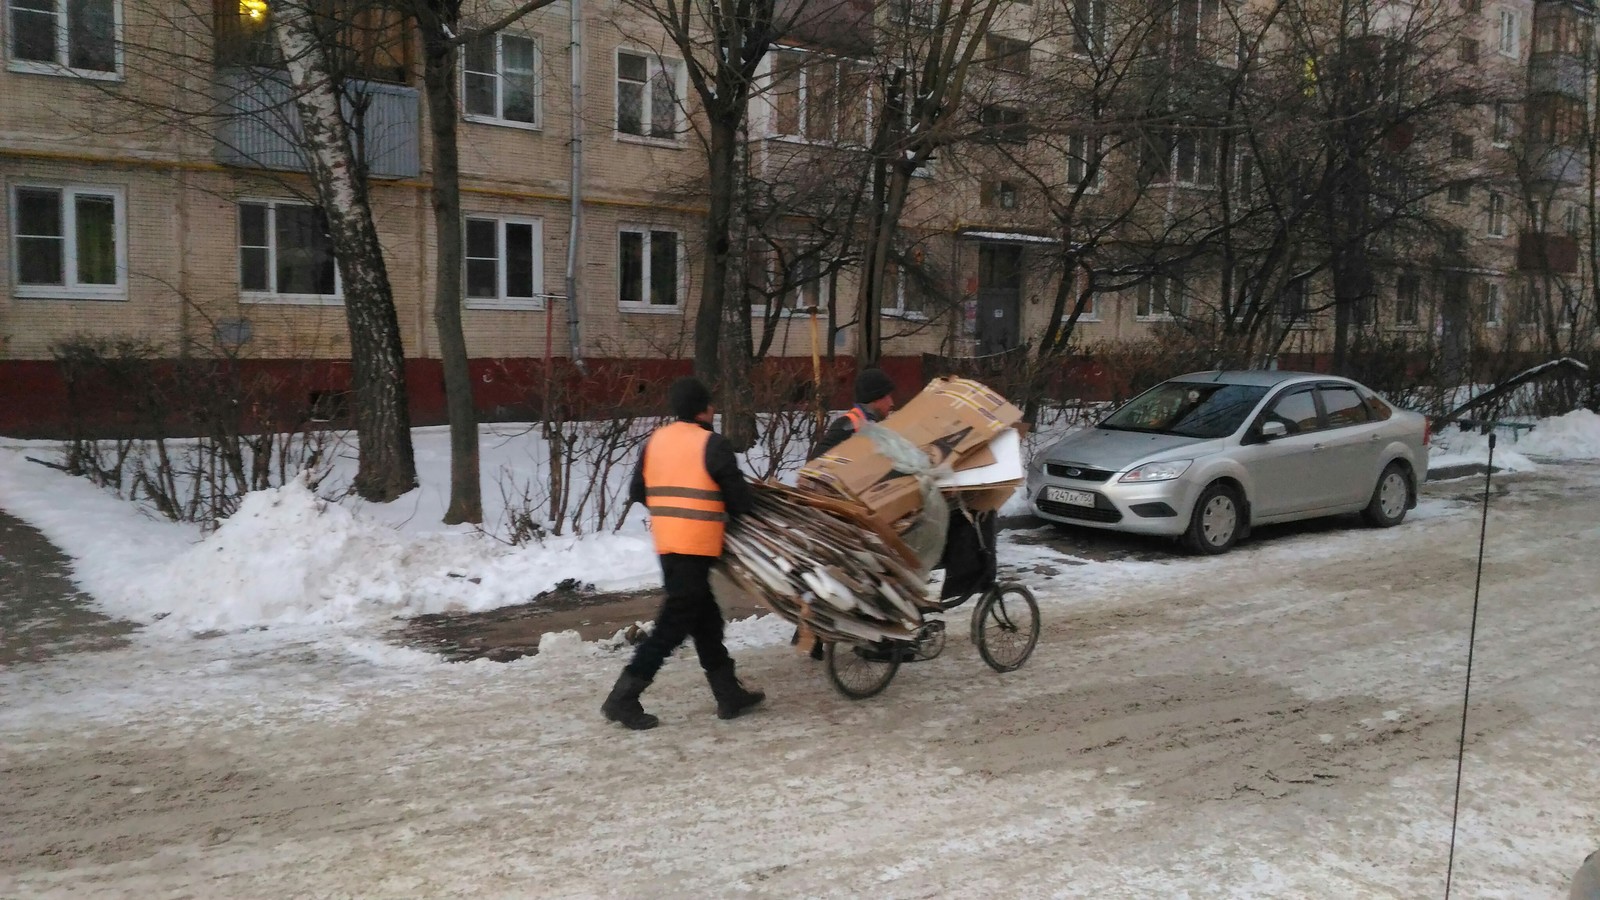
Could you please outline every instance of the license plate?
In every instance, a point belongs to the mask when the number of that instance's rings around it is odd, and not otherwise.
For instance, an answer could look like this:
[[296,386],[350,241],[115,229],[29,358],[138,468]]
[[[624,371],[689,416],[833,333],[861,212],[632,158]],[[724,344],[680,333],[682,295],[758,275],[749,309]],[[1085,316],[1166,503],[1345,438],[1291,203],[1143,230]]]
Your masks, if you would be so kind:
[[1092,492],[1080,491],[1055,487],[1045,487],[1045,499],[1054,502],[1091,508],[1095,506],[1095,496]]

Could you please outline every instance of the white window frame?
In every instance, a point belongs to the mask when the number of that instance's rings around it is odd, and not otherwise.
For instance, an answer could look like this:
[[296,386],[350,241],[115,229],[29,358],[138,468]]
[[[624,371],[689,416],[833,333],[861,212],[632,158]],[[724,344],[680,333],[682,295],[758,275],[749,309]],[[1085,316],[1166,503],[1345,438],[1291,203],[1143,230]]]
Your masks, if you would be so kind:
[[1499,282],[1490,280],[1485,283],[1484,302],[1484,325],[1493,327],[1501,324],[1503,313],[1504,296]]
[[1510,105],[1506,103],[1497,103],[1493,106],[1491,128],[1491,143],[1496,147],[1503,148],[1509,146],[1515,131],[1514,121]]
[[[1454,205],[1469,205],[1471,201],[1471,186],[1470,182],[1460,181],[1447,184],[1445,198],[1447,203]],[[1453,192],[1459,187],[1464,192],[1464,196],[1460,199],[1456,199]]]
[[[123,187],[77,183],[29,182],[12,183],[8,192],[8,211],[10,227],[9,252],[12,260],[11,276],[14,295],[19,298],[120,301],[128,298],[127,225],[126,196]],[[59,285],[25,285],[21,283],[19,240],[18,195],[21,190],[55,191],[59,193],[62,249],[63,283]],[[113,198],[116,281],[115,285],[77,284],[77,258],[76,197],[81,195],[108,196]]]
[[1486,235],[1491,238],[1504,238],[1507,234],[1507,218],[1504,196],[1496,192],[1489,192],[1487,206],[1487,222]]
[[1520,57],[1521,15],[1519,11],[1502,6],[1499,10],[1499,31],[1497,49],[1501,55],[1515,59]]
[[[1155,275],[1135,287],[1134,309],[1136,322],[1159,322],[1172,321],[1187,313],[1188,298],[1184,280],[1181,275],[1163,275]],[[1162,288],[1163,303],[1160,312],[1155,311],[1155,296],[1158,283]],[[1143,313],[1139,312],[1140,306],[1147,306],[1150,311]]]
[[[1069,183],[1075,186],[1082,185],[1084,194],[1096,194],[1104,187],[1106,178],[1105,167],[1105,136],[1098,134],[1092,135],[1081,133],[1073,133],[1068,137],[1067,158],[1067,171]],[[1074,166],[1082,166],[1082,178],[1073,177],[1072,171]],[[1087,178],[1088,170],[1092,167],[1095,172],[1092,180]]]
[[[630,46],[620,46],[615,49],[612,60],[613,111],[612,122],[614,139],[621,142],[635,143],[676,149],[683,147],[688,129],[687,112],[684,106],[687,88],[686,66],[683,61],[651,51],[637,49]],[[653,119],[653,102],[651,85],[657,73],[666,71],[671,73],[674,93],[674,137],[660,137],[623,131],[620,127],[620,107],[621,85],[620,58],[623,54],[643,58],[646,65],[641,122],[647,131]]]
[[906,307],[907,286],[909,278],[905,266],[897,264],[895,268],[895,277],[892,285],[894,306],[881,309],[881,316],[917,322],[927,322],[930,318],[925,308],[921,310],[911,310]]
[[[687,246],[682,229],[675,226],[627,223],[618,225],[614,259],[618,309],[623,312],[662,315],[683,314],[689,287],[689,279]],[[677,303],[656,305],[650,303],[648,297],[651,278],[650,267],[652,256],[653,232],[670,232],[676,236],[677,254]],[[622,301],[621,236],[625,233],[643,234],[641,249],[641,300],[637,302],[626,302]]]
[[[543,219],[538,217],[476,213],[467,213],[463,215],[462,295],[465,308],[473,310],[498,310],[543,311],[547,309],[547,295],[543,289],[545,284]],[[496,261],[497,267],[496,294],[494,298],[467,297],[467,224],[469,220],[493,222],[496,232]],[[507,225],[532,225],[533,275],[533,295],[529,297],[511,297],[507,295]]]
[[1563,227],[1568,235],[1576,237],[1582,234],[1585,222],[1584,207],[1579,203],[1570,203],[1564,212]]
[[[476,123],[536,131],[542,130],[544,123],[543,92],[545,87],[543,73],[544,56],[541,38],[536,35],[498,32],[493,35],[495,52],[495,70],[492,74],[495,79],[495,115],[467,112],[467,55],[463,46],[461,56],[461,107],[464,120]],[[506,37],[529,41],[533,44],[534,121],[530,123],[504,118],[505,96],[505,60],[503,42]]]
[[[809,315],[803,311],[806,307],[800,304],[806,284],[816,283],[817,287],[818,307],[825,310],[831,298],[831,273],[825,270],[831,262],[813,254],[812,258],[820,273],[816,281],[794,285],[783,296],[779,315],[784,317]],[[759,272],[767,281],[768,291],[782,282],[783,276],[781,269],[782,261],[776,253],[766,253]],[[765,297],[764,302],[751,304],[752,317],[765,317],[770,311]],[[785,251],[794,251],[796,256],[803,251],[791,244],[785,244]]]
[[[854,136],[843,134],[843,127],[849,117],[844,114],[844,104],[849,98],[841,87],[848,71],[855,69],[865,72],[864,64],[859,60],[841,56],[831,56],[796,47],[776,47],[762,64],[765,68],[762,79],[769,92],[766,102],[766,120],[763,130],[767,138],[784,142],[828,146],[863,147],[870,141],[875,112],[874,99],[870,91],[862,100],[865,105],[861,119],[862,133]],[[834,119],[831,138],[813,138],[808,135],[812,107],[810,83],[810,70],[817,62],[834,66],[836,95],[834,105]],[[795,72],[796,133],[789,133],[778,130],[779,110],[776,78],[779,59],[785,56],[794,57],[800,62]]]
[[[1414,273],[1404,273],[1396,279],[1395,292],[1395,314],[1394,319],[1395,327],[1399,329],[1421,329],[1423,299],[1422,294],[1422,278]],[[1411,286],[1410,307],[1410,321],[1401,320],[1400,313],[1404,299],[1401,289],[1407,285]]]
[[[1168,183],[1181,187],[1202,190],[1219,190],[1224,168],[1221,158],[1221,134],[1213,132],[1180,132],[1175,134],[1168,162]],[[1180,160],[1183,142],[1192,141],[1194,157],[1193,173],[1197,178],[1186,180],[1180,174]],[[1203,145],[1209,145],[1211,153],[1210,166],[1201,166],[1201,149]],[[1198,180],[1198,176],[1207,171],[1211,172],[1209,182]]]
[[4,47],[9,70],[18,73],[51,75],[110,81],[124,80],[124,13],[122,0],[112,0],[113,14],[114,67],[111,72],[70,67],[70,24],[67,6],[70,0],[54,0],[56,25],[55,62],[18,59],[13,42],[15,37],[13,0],[5,0],[5,17],[0,32],[5,35]]
[[[281,293],[276,291],[277,273],[277,241],[276,218],[278,208],[288,206],[315,208],[314,204],[303,201],[250,197],[235,201],[235,276],[239,285],[241,303],[319,306],[342,306],[344,302],[342,275],[336,256],[334,263],[334,294]],[[268,207],[269,215],[266,230],[268,257],[268,272],[274,289],[267,291],[246,290],[243,285],[242,261],[243,219],[241,207],[245,205],[260,205]]]
[[[1102,51],[1108,36],[1106,8],[1110,0],[1069,0],[1069,20],[1073,27],[1070,50],[1072,55],[1083,57]],[[1087,14],[1082,22],[1078,21],[1078,13],[1080,4]]]

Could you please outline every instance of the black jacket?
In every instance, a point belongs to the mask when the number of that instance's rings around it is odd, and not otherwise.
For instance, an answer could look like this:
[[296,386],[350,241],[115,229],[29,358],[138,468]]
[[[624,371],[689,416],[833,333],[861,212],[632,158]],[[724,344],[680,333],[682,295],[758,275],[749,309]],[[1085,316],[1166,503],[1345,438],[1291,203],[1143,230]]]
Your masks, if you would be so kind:
[[[830,426],[824,435],[813,457],[824,455],[856,433],[850,418],[846,415],[838,417]],[[874,411],[861,407],[870,422],[880,422],[884,419]]]
[[[704,463],[706,470],[721,490],[726,511],[730,518],[749,513],[754,509],[754,493],[739,467],[733,451],[725,438],[713,431],[706,445]],[[644,476],[644,455],[641,451],[640,459],[634,471],[629,491],[629,502],[646,506],[646,488]],[[710,432],[710,427],[694,423]]]

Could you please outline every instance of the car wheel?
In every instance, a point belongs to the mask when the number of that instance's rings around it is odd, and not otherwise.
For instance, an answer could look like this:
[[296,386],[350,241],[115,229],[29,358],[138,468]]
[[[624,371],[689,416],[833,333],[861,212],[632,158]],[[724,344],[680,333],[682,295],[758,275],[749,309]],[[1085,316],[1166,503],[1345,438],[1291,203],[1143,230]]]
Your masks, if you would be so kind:
[[1397,462],[1391,462],[1384,470],[1362,515],[1367,524],[1376,527],[1392,527],[1399,524],[1404,520],[1410,501],[1410,481],[1403,466]]
[[1190,525],[1184,536],[1185,543],[1194,551],[1206,554],[1221,554],[1232,548],[1244,531],[1244,505],[1237,490],[1226,484],[1219,482],[1210,485],[1202,492],[1192,511]]

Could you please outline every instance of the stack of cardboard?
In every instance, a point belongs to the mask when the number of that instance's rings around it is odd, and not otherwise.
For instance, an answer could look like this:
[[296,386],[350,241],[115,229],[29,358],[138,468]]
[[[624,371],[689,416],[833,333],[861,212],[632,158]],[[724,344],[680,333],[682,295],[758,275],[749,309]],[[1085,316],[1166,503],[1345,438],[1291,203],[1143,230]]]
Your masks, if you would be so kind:
[[[1024,479],[1020,436],[1014,426],[1021,420],[1021,411],[979,382],[958,378],[944,378],[936,380],[880,424],[926,452],[933,467],[947,466],[950,472],[938,480],[939,488],[954,503],[976,512],[997,512]],[[923,506],[923,492],[915,476],[897,470],[868,435],[858,433],[801,469],[797,484],[803,490],[859,504],[873,521],[903,533],[916,523]]]
[[863,643],[912,639],[930,605],[926,577],[914,554],[891,532],[871,522],[857,506],[770,484],[757,484],[755,511],[735,519],[728,529],[722,570],[740,590],[757,599],[805,632],[801,647],[810,647],[812,634],[825,642]]

